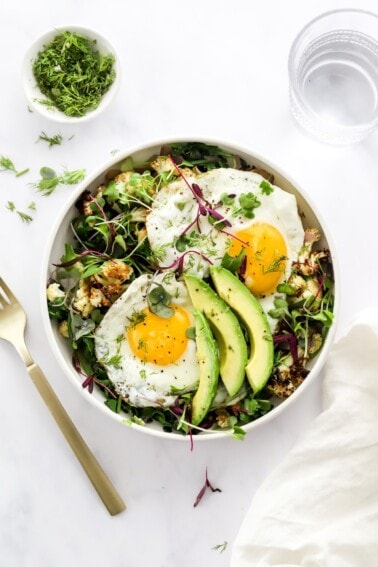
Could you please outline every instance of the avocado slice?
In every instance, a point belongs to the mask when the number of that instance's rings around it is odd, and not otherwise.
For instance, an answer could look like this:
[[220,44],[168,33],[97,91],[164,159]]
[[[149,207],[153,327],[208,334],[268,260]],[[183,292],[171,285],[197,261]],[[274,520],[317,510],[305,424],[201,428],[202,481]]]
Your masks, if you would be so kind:
[[229,307],[206,282],[196,276],[187,273],[184,277],[185,282],[194,307],[203,313],[209,321],[216,340],[218,345],[219,353],[220,376],[230,396],[234,396],[238,392],[242,385],[245,377],[245,367],[248,356],[248,352],[246,343],[241,326],[236,316]]
[[272,336],[269,324],[266,316],[259,302],[246,286],[233,274],[228,270],[224,268],[213,265],[210,269],[210,274],[216,290],[219,295],[233,310],[237,315],[248,333],[250,342],[250,349],[249,358],[245,370],[248,380],[254,392],[259,392],[266,384],[270,376],[273,366],[274,348]]
[[192,400],[192,413],[191,420],[194,425],[198,425],[205,417],[214,399],[217,390],[219,375],[219,369],[218,348],[209,324],[202,312],[196,310],[194,315],[195,319],[195,333],[200,375],[198,388]]

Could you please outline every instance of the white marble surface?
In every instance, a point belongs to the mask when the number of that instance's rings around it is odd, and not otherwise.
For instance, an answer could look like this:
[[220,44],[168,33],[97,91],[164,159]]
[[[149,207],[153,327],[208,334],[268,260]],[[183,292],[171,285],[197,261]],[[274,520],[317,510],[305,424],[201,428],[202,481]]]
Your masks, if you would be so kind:
[[[71,0],[59,3],[37,0],[30,4],[15,0],[2,6],[0,24],[1,81],[0,102],[0,153],[10,156],[18,168],[30,167],[30,173],[17,179],[10,173],[0,172],[0,271],[28,312],[27,342],[34,358],[39,363],[81,432],[126,501],[128,510],[115,518],[108,515],[29,380],[21,362],[10,345],[0,341],[1,370],[0,433],[0,564],[5,567],[62,567],[71,566],[166,567],[228,566],[231,546],[252,497],[265,477],[274,469],[320,409],[321,376],[288,411],[239,442],[228,440],[196,444],[193,452],[186,443],[164,442],[121,426],[84,401],[67,380],[46,343],[39,305],[40,270],[45,241],[59,211],[72,189],[60,186],[50,198],[39,195],[32,187],[41,166],[94,169],[115,150],[160,137],[182,135],[218,136],[236,141],[266,155],[296,178],[322,211],[337,246],[343,285],[339,334],[359,308],[377,303],[378,264],[375,257],[378,201],[378,133],[353,148],[331,148],[306,138],[291,120],[288,105],[286,62],[290,43],[301,26],[318,13],[345,4],[336,0],[266,2],[254,0],[128,1]],[[21,87],[20,70],[23,55],[33,38],[51,27],[71,23],[89,25],[113,39],[121,57],[123,80],[119,95],[109,110],[95,121],[75,127],[59,127],[29,112]],[[22,211],[34,200],[37,207],[33,222],[27,225],[5,207],[9,199]],[[207,493],[197,508],[192,505],[203,482],[206,466],[210,481],[223,492]],[[49,149],[44,142],[35,143],[42,130],[51,135],[61,132],[65,139],[62,145]],[[353,0],[347,5],[375,10],[376,0]],[[224,553],[213,548],[228,541]]]

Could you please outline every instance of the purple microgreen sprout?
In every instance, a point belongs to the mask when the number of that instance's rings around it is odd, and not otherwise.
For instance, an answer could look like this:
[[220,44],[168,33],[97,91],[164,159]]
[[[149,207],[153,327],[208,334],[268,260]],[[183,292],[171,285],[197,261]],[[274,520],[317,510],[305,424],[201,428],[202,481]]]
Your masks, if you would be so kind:
[[194,501],[193,507],[195,507],[199,504],[203,497],[208,487],[212,492],[223,492],[218,488],[214,488],[209,481],[208,478],[207,468],[206,467],[205,474],[205,482],[197,496],[195,502]]
[[105,254],[95,250],[87,249],[77,255],[72,259],[68,261],[58,264],[52,264],[56,267],[63,268],[72,266],[78,261],[86,256],[90,255],[97,256],[105,258],[109,257]]
[[94,384],[98,385],[102,388],[107,391],[107,392],[112,398],[116,399],[117,395],[109,388],[98,380],[96,379],[94,374],[86,375],[83,371],[80,364],[78,357],[74,354],[72,358],[72,362],[75,370],[81,375],[85,377],[84,381],[82,383],[82,387],[83,389],[87,388],[90,393],[92,393],[94,388]]
[[169,270],[175,268],[178,273],[181,274],[183,270],[184,260],[187,254],[194,254],[198,255],[212,266],[213,262],[209,258],[199,251],[193,249],[189,249],[183,253],[170,264],[166,266],[152,266],[153,269],[162,270]]
[[289,346],[290,352],[293,358],[294,363],[297,364],[299,363],[298,350],[298,346],[296,337],[294,333],[284,333],[273,336],[273,340],[274,344],[278,344],[287,343]]

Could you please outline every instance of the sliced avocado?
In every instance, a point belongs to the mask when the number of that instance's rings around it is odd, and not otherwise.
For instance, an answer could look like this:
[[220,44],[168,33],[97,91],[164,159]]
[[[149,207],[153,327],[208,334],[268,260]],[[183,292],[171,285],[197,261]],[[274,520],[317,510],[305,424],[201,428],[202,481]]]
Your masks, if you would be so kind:
[[199,364],[199,369],[200,375],[198,388],[192,400],[192,415],[191,420],[194,425],[198,425],[205,417],[211,405],[217,391],[219,375],[219,369],[218,348],[209,324],[202,312],[195,310],[195,329],[197,352],[197,357]]
[[194,307],[203,313],[209,321],[218,345],[220,362],[220,376],[230,396],[234,396],[239,390],[245,378],[245,367],[248,356],[247,346],[242,329],[236,316],[229,307],[216,293],[210,286],[201,279],[191,274],[185,274],[184,279],[187,287]]
[[237,315],[248,333],[250,342],[250,352],[248,361],[245,370],[248,380],[254,392],[260,391],[265,385],[270,376],[273,365],[274,349],[272,336],[267,318],[259,302],[250,291],[238,278],[227,269],[221,267],[211,266],[210,271],[211,277],[218,294],[233,310]]

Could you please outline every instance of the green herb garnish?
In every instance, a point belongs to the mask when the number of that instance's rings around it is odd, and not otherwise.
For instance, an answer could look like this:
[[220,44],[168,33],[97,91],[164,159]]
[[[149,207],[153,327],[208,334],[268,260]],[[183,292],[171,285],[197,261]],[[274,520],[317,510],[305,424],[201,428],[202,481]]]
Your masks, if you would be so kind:
[[239,203],[242,210],[243,215],[247,218],[254,219],[254,209],[260,206],[261,204],[256,195],[251,192],[247,192],[249,193],[244,193],[240,195],[239,199]]
[[[33,217],[26,213],[17,209],[15,203],[9,200],[6,206],[7,209],[12,212],[16,212],[23,222],[28,223],[32,222],[33,221]],[[32,203],[27,208],[35,210],[35,205],[36,204]]]
[[166,291],[162,285],[158,284],[148,293],[148,300],[149,310],[153,313],[160,317],[164,318],[168,318],[172,317],[174,313],[174,309],[169,306],[171,299],[170,294]]
[[216,545],[210,549],[217,551],[220,553],[222,553],[226,550],[228,543],[229,542],[225,541],[221,544]]
[[45,132],[41,132],[39,136],[37,141],[42,140],[40,141],[44,141],[48,143],[49,147],[51,147],[55,145],[59,145],[62,143],[63,137],[60,133],[59,133],[54,136],[49,137]]
[[15,166],[11,159],[6,156],[2,155],[0,157],[0,171],[11,171],[18,177],[28,172],[30,168],[26,168],[18,171]]
[[270,195],[274,190],[274,189],[270,183],[268,181],[264,180],[259,185],[262,194]]
[[48,98],[41,101],[56,108],[68,116],[77,117],[84,116],[87,112],[96,108],[99,104],[103,95],[108,91],[115,78],[114,64],[115,58],[113,54],[103,55],[96,48],[96,41],[76,32],[65,31],[60,33],[38,53],[32,67],[39,89]]
[[59,184],[66,185],[77,184],[85,178],[86,173],[85,169],[70,171],[64,171],[61,175],[57,175],[57,173],[52,169],[48,167],[42,167],[40,170],[41,179],[32,185],[36,188],[46,196],[51,194]]
[[222,258],[221,266],[234,273],[238,271],[242,266],[246,255],[246,251],[243,246],[239,253],[235,256],[230,255],[226,252]]

